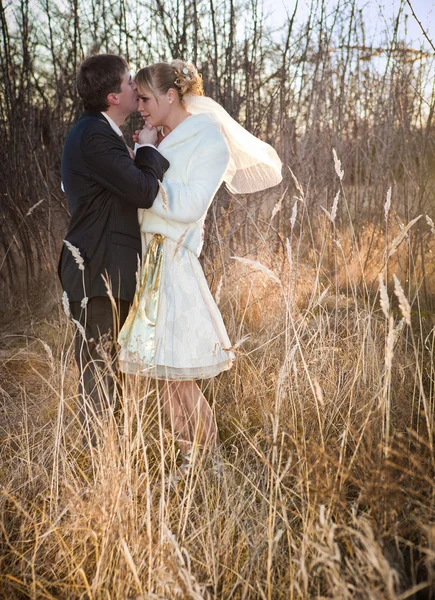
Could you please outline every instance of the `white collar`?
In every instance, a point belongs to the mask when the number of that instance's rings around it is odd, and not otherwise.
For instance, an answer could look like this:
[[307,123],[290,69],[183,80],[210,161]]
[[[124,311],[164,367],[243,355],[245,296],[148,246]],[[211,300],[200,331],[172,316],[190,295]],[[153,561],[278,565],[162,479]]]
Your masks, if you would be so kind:
[[103,112],[102,110],[101,114],[106,118],[109,123],[109,124],[118,136],[122,136],[122,133],[119,127],[118,126],[108,114],[107,112]]

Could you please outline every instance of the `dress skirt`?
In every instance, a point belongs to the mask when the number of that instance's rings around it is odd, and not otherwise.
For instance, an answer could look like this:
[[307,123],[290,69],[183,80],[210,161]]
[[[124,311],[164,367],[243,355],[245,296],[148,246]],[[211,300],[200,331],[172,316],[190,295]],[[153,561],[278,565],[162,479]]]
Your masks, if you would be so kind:
[[234,355],[220,312],[210,292],[201,266],[195,254],[176,242],[159,234],[142,233],[142,241],[146,249],[132,307],[118,338],[120,346],[120,369],[125,373],[142,375],[164,380],[189,380],[211,378],[232,366]]

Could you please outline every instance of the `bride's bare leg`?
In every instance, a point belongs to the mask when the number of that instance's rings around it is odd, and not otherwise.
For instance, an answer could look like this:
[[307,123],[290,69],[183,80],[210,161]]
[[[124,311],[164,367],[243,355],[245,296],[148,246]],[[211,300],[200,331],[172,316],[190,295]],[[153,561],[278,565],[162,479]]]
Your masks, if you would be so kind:
[[189,416],[183,405],[181,404],[178,393],[178,382],[171,382],[159,381],[159,389],[162,397],[165,413],[170,425],[173,434],[176,438],[181,451],[184,454],[190,449],[193,438],[193,432],[190,427]]
[[182,453],[187,453],[195,439],[200,445],[212,449],[219,445],[219,436],[213,413],[206,399],[197,385],[195,381],[176,381],[172,382],[160,382],[159,388],[162,394],[166,414],[179,444]]
[[183,381],[179,382],[178,391],[180,402],[184,407],[189,416],[191,425],[191,429],[199,444],[210,449],[212,449],[219,445],[219,436],[217,427],[213,413],[205,397],[198,386],[195,381]]

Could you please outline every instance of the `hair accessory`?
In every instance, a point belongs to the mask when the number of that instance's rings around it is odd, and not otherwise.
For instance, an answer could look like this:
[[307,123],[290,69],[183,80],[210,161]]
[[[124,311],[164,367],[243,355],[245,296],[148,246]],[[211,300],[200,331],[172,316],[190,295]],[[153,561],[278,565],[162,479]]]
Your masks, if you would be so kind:
[[202,77],[197,71],[194,65],[186,63],[180,60],[172,62],[176,77],[174,83],[180,90],[182,96],[192,90],[195,85],[198,84],[202,91]]

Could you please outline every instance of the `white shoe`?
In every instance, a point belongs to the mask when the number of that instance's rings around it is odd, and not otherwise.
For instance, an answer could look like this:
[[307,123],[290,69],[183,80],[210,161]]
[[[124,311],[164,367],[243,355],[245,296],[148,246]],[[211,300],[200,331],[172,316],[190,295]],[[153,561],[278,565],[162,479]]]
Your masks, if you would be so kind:
[[181,454],[182,458],[182,462],[178,470],[181,476],[181,477],[185,477],[189,475],[192,471],[194,466],[195,459],[194,452],[194,448],[192,447],[185,453]]
[[223,474],[224,464],[222,460],[222,447],[220,446],[216,448],[211,452],[211,460],[212,464],[211,471],[215,477],[220,478]]
[[192,472],[194,465],[194,449],[193,447],[185,453],[181,453],[182,461],[181,465],[177,468],[175,473],[170,473],[166,478],[166,487],[175,487],[182,481]]

